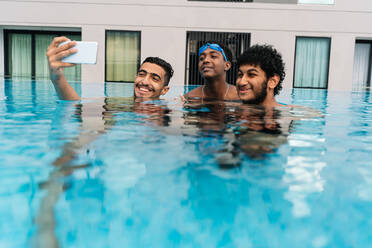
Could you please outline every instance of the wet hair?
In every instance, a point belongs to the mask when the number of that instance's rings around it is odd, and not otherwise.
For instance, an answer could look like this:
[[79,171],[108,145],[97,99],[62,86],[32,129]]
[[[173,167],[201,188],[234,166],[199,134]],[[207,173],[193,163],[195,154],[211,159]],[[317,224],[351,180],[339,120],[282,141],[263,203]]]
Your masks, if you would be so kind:
[[208,43],[213,44],[217,44],[223,49],[226,56],[228,60],[228,62],[232,63],[232,54],[231,50],[227,47],[228,46],[222,43],[217,41],[210,40],[205,42],[204,42],[200,45],[199,49],[203,46]]
[[169,82],[173,75],[174,71],[171,65],[172,64],[170,64],[164,60],[158,57],[147,57],[142,63],[142,64],[146,63],[150,63],[155,64],[163,68],[165,72],[164,84],[166,87],[169,83]]
[[282,87],[282,83],[285,77],[285,66],[280,53],[271,45],[264,45],[254,45],[250,47],[239,56],[237,60],[237,66],[239,67],[243,65],[250,65],[259,66],[265,72],[267,80],[277,74],[280,78],[280,80],[274,91],[274,95],[278,95]]

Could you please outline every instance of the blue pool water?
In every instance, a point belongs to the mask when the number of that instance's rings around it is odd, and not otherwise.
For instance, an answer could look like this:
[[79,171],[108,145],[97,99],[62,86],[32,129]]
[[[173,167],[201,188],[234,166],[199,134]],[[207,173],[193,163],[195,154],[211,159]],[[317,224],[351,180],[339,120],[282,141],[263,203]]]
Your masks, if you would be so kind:
[[[284,91],[278,98],[281,102],[310,107],[318,111],[306,109],[293,110],[286,108],[270,113],[258,108],[242,106],[232,103],[195,104],[184,105],[172,98],[184,90],[178,87],[166,100],[134,103],[131,99],[118,97],[131,95],[130,85],[106,84],[106,95],[115,97],[87,99],[80,102],[58,101],[50,82],[6,81],[0,83],[0,247],[370,247],[372,243],[372,102],[370,92],[333,92],[321,90],[302,90]],[[81,93],[81,86],[76,83],[75,88]]]

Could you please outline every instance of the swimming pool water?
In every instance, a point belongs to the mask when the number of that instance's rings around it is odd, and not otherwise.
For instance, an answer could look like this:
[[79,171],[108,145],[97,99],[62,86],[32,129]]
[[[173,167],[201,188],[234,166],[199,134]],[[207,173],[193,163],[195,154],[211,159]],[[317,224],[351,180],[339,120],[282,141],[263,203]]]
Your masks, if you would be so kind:
[[[282,102],[310,107],[319,111],[321,115],[304,109],[296,110],[283,109],[270,113],[259,108],[230,103],[198,104],[184,105],[172,98],[184,90],[179,88],[165,100],[148,102],[135,102],[131,99],[116,96],[128,96],[128,85],[106,84],[106,95],[115,97],[85,99],[80,102],[58,101],[50,82],[6,81],[0,84],[0,247],[284,247],[370,247],[372,240],[372,103],[370,92],[339,92],[299,89],[283,92],[278,99]],[[81,93],[81,85],[75,84],[76,89]]]

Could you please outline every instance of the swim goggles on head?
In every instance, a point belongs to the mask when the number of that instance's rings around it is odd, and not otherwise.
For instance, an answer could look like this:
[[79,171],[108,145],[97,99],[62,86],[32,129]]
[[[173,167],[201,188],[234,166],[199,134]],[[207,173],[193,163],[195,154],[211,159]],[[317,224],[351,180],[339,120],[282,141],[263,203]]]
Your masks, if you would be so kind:
[[226,62],[228,62],[228,60],[225,54],[223,49],[220,46],[220,45],[214,43],[212,44],[210,43],[206,43],[206,44],[201,47],[200,46],[199,53],[199,58],[201,54],[202,53],[207,49],[209,48],[222,53],[223,56]]

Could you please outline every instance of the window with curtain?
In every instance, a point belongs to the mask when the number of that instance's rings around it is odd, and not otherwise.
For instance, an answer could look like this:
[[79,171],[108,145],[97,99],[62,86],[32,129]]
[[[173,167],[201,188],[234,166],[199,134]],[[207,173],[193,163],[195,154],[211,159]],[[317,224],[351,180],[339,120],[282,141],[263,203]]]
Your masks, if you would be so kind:
[[[54,32],[38,31],[12,30],[5,30],[5,52],[6,50],[5,59],[5,70],[6,77],[17,78],[19,77],[40,80],[49,79],[49,75],[48,62],[46,56],[47,49],[54,37],[61,36],[66,36],[73,40],[81,41],[81,35],[78,33]],[[81,66],[78,65],[70,68],[65,68],[64,73],[68,81],[81,81]]]
[[355,48],[354,58],[353,75],[353,91],[359,91],[364,90],[371,85],[372,57],[372,41],[356,41]]
[[106,73],[105,80],[108,82],[134,82],[137,71],[139,67],[140,61],[140,43],[141,33],[138,31],[106,31]]
[[298,0],[298,3],[303,4],[334,4],[334,0]]
[[[59,35],[47,34],[35,34],[35,79],[49,79],[49,73],[48,62],[46,56],[46,52],[48,47],[54,38]],[[81,65],[77,65],[73,67],[64,68],[64,75],[68,81],[81,81]],[[80,35],[66,35],[69,39],[78,41],[82,40]]]
[[249,3],[253,2],[258,3],[263,3],[288,4],[334,4],[334,0],[187,0],[190,1],[194,1],[213,2],[249,2]]
[[9,63],[8,74],[12,77],[17,77],[30,78],[31,80],[32,74],[32,56],[31,43],[32,39],[31,35],[27,34],[13,34],[8,37],[9,44],[8,47],[8,65]]
[[315,88],[326,89],[328,85],[329,62],[330,52],[330,38],[301,37],[296,37],[295,69],[294,84],[294,88]]

